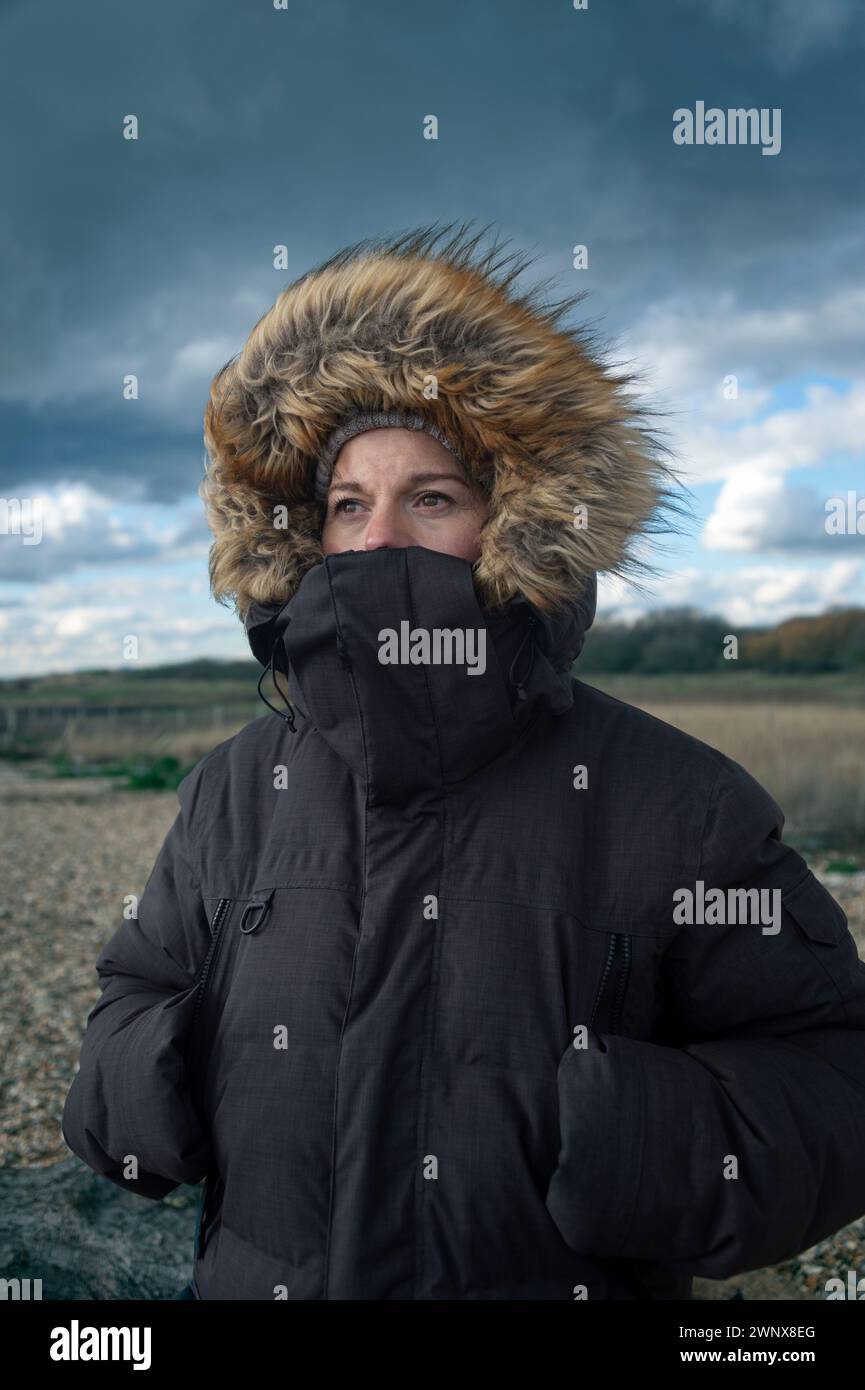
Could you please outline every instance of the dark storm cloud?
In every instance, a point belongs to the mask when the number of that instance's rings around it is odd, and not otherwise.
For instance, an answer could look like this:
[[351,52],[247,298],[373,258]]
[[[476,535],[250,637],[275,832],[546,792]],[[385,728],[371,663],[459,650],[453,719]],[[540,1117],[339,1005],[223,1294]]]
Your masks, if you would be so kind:
[[[12,4],[0,18],[3,58],[0,111],[15,135],[5,161],[6,212],[0,224],[4,288],[0,306],[3,449],[0,490],[72,478],[114,495],[170,500],[194,491],[202,466],[201,418],[210,376],[234,352],[285,282],[350,240],[435,219],[468,218],[499,223],[519,245],[542,253],[534,274],[555,276],[564,294],[575,287],[569,249],[578,241],[590,246],[587,312],[616,332],[664,296],[730,292],[752,309],[786,298],[813,303],[861,273],[861,14],[840,0],[796,30],[796,6],[781,0],[759,7],[638,0],[576,12],[566,5],[449,1],[430,8],[380,0],[363,7],[330,2],[281,12],[223,1],[131,7],[95,0],[84,7]],[[777,159],[752,148],[681,148],[672,143],[672,111],[696,102],[783,108],[783,148]],[[119,392],[124,373],[138,373],[142,396],[132,411]],[[129,112],[142,122],[138,142],[121,140],[121,120]],[[274,243],[289,245],[290,274],[272,270]],[[430,112],[440,117],[439,141],[421,139],[421,120]]]

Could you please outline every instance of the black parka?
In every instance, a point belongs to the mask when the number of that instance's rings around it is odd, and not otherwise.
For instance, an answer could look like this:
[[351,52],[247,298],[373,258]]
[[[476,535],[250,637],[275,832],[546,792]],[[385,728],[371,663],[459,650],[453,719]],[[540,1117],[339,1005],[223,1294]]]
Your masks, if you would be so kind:
[[[287,287],[212,383],[205,419],[211,591],[235,601],[257,659],[284,672],[292,713],[268,713],[211,752],[179,786],[179,811],[137,908],[99,954],[100,999],[90,1017],[62,1121],[68,1145],[99,1173],[151,1199],[207,1177],[196,1245],[195,1285],[203,1299],[601,1299],[685,1297],[693,1274],[721,1277],[791,1256],[865,1212],[865,974],[840,907],[781,837],[782,811],[746,771],[714,749],[582,683],[570,673],[594,614],[595,576],[639,569],[638,544],[677,503],[669,471],[635,396],[565,317],[577,298],[546,304],[511,283],[527,263],[448,226],[349,247]],[[322,556],[320,511],[310,480],[347,412],[398,407],[434,423],[490,503],[474,563],[418,546]],[[724,904],[782,903],[775,932],[743,912],[682,914],[682,893],[701,901],[714,888]]]
[[[518,595],[495,608],[480,604],[466,560],[418,547],[334,555],[309,568],[289,602],[251,605],[246,624],[254,654],[286,671],[294,725],[269,712],[208,754],[179,786],[180,809],[138,905],[99,954],[102,996],[91,1014],[62,1122],[67,1143],[92,1169],[152,1199],[207,1177],[193,1272],[202,1299],[628,1299],[688,1297],[693,1274],[719,1278],[789,1258],[865,1212],[865,974],[841,908],[781,837],[783,813],[744,768],[700,741],[583,683],[569,671],[594,612],[594,587],[550,619]],[[696,888],[779,890],[781,926],[677,921],[675,893]],[[381,661],[382,634],[484,633],[485,662]]]

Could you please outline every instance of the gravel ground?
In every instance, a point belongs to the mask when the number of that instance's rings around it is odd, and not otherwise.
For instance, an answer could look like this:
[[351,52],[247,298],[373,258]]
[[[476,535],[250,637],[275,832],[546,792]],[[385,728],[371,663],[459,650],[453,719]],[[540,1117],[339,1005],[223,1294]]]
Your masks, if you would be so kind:
[[0,1055],[3,1059],[0,1094],[0,1166],[45,1166],[70,1155],[60,1136],[61,1111],[77,1061],[87,1017],[99,993],[94,959],[121,921],[123,895],[140,892],[178,807],[174,793],[121,792],[101,779],[25,783],[0,771],[0,837],[6,855],[0,900],[0,945],[3,967],[0,983]]
[[[60,1116],[77,1060],[86,1019],[99,992],[94,963],[100,948],[118,926],[123,895],[140,892],[178,808],[175,793],[120,792],[108,779],[31,781],[11,766],[0,764],[0,837],[5,853],[0,923],[3,969],[0,985],[0,1168],[44,1168],[71,1157],[60,1136]],[[865,1277],[865,1217],[794,1260],[725,1281],[696,1280],[694,1292],[701,1299],[804,1299],[825,1297],[825,1281],[834,1275],[846,1280],[849,1269]],[[861,953],[865,959],[865,871],[846,875],[826,874],[822,867],[837,855],[825,854],[808,860],[846,911]]]

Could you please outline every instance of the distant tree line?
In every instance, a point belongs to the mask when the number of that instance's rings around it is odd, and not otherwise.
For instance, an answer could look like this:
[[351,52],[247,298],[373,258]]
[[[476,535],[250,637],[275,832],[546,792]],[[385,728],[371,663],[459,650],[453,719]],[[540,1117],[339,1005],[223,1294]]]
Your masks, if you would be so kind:
[[[588,633],[578,672],[653,674],[717,671],[730,668],[731,662],[723,657],[726,639],[731,635],[738,637],[738,667],[780,673],[805,673],[865,671],[865,608],[833,608],[816,617],[797,617],[771,627],[742,627],[724,618],[685,606],[648,613],[633,624],[597,621]],[[0,680],[0,696],[5,700],[50,693],[60,701],[71,696],[116,701],[119,686],[146,687],[154,683],[200,683],[205,692],[209,683],[237,684],[238,692],[246,694],[260,672],[260,666],[252,657],[232,661],[202,658],[156,666],[94,669]],[[106,682],[111,686],[107,695],[99,693]]]
[[816,617],[796,617],[772,627],[741,627],[715,615],[708,615],[688,606],[647,614],[631,625],[616,622],[598,623],[589,631],[579,665],[580,672],[649,674],[716,671],[731,666],[724,656],[725,640],[732,634],[738,638],[738,667],[780,673],[804,673],[865,671],[865,608],[834,608]]
[[167,682],[200,682],[205,684],[216,681],[248,685],[251,674],[256,678],[261,666],[252,656],[238,660],[224,660],[213,658],[199,658],[178,662],[140,667],[132,661],[120,667],[86,668],[76,671],[52,673],[45,675],[15,677],[0,681],[0,688],[5,696],[37,693],[49,687],[60,695],[65,689],[74,692],[98,689],[102,683],[110,683],[113,689],[126,682],[130,687]]

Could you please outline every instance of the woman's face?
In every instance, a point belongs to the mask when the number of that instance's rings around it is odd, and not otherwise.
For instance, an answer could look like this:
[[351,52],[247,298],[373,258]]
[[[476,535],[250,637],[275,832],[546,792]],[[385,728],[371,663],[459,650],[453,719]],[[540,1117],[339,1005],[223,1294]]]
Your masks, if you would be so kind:
[[419,546],[464,558],[472,564],[480,556],[480,532],[489,511],[487,496],[463,480],[460,468],[448,450],[427,433],[393,426],[364,432],[349,440],[339,452],[332,476],[322,534],[322,550],[325,555],[351,551]]

